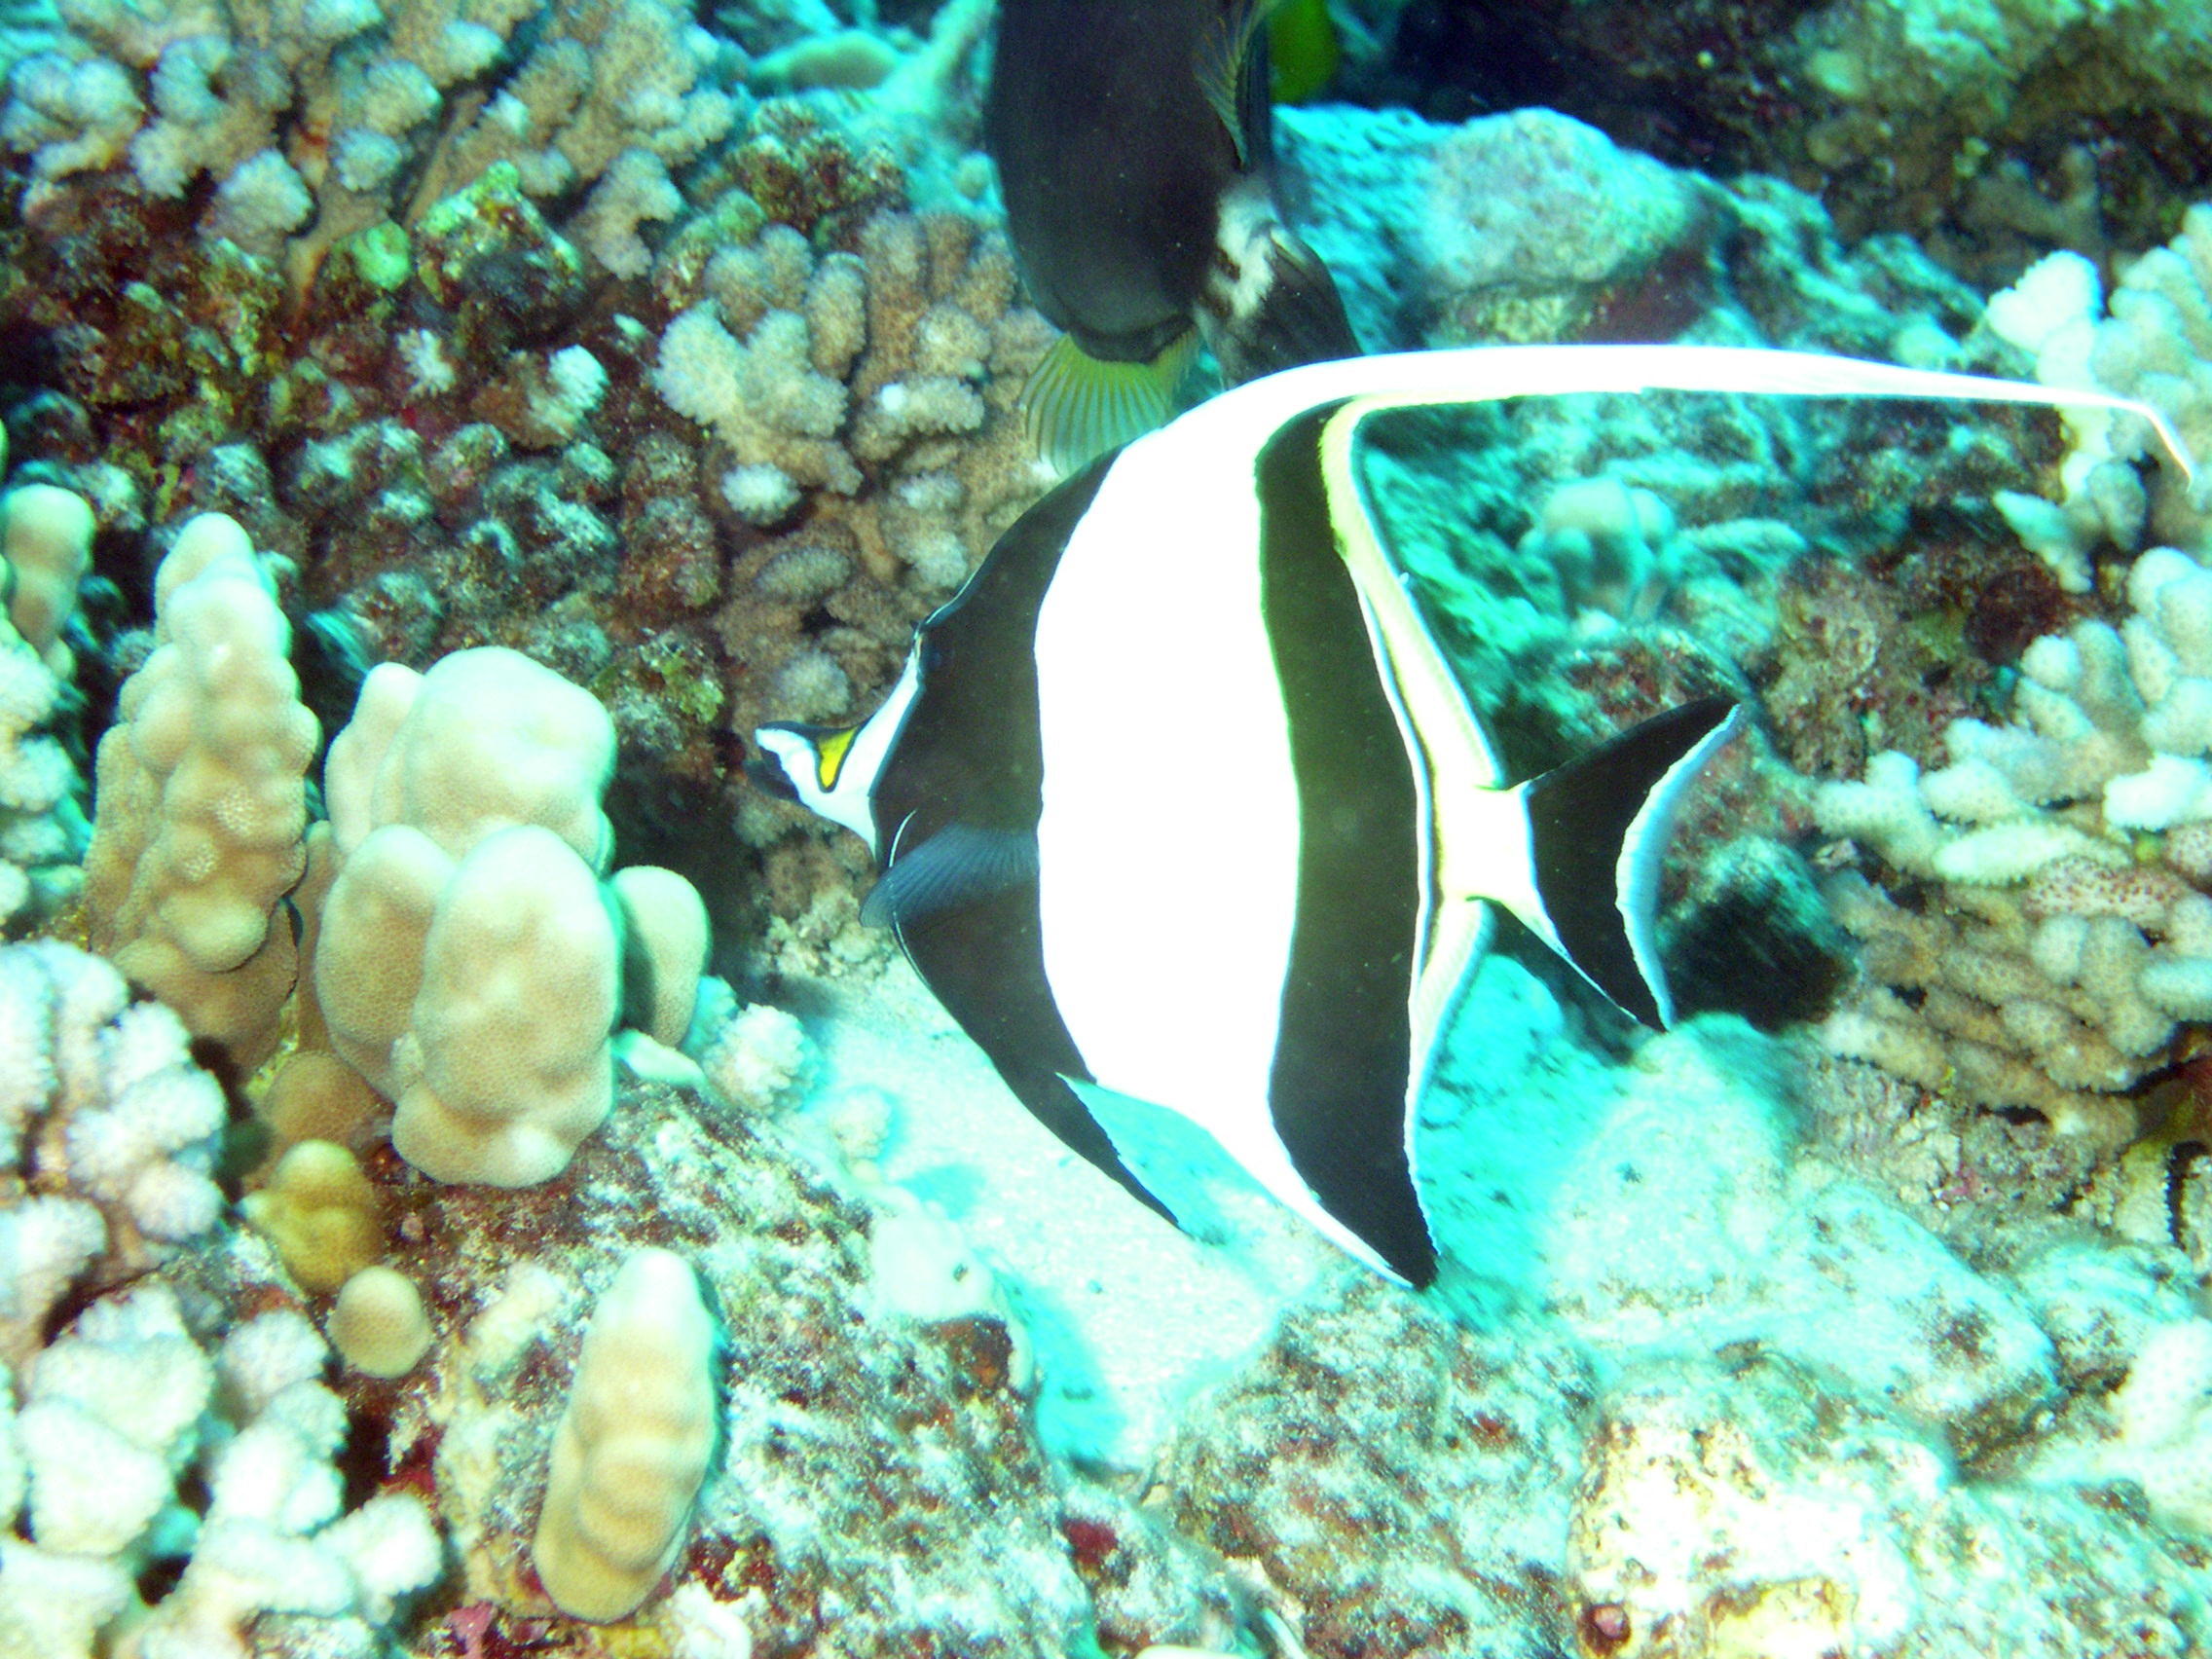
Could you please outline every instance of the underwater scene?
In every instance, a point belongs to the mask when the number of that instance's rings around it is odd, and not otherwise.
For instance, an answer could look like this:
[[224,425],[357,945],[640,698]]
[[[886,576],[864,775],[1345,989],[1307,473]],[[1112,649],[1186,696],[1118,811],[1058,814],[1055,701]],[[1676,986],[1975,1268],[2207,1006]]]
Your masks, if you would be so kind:
[[0,0],[0,1659],[2212,1659],[2212,6],[2170,0]]

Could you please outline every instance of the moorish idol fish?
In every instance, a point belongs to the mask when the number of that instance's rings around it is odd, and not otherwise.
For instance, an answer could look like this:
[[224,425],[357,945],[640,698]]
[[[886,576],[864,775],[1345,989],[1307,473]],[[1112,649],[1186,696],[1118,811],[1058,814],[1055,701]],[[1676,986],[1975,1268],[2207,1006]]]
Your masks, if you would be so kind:
[[1063,472],[1162,422],[1202,335],[1231,385],[1303,363],[1357,353],[1341,297],[1321,261],[1286,228],[1275,201],[1269,91],[1269,0],[1002,0],[984,137],[998,169],[1012,241],[1032,301],[1065,334],[1046,355],[1024,395],[1038,448]]
[[1313,364],[1229,391],[1070,477],[1010,528],[959,593],[921,625],[900,678],[879,710],[855,728],[763,725],[756,776],[866,839],[881,870],[863,916],[888,923],[920,975],[1029,1109],[1067,1145],[1165,1214],[1100,1122],[1120,1100],[1148,1102],[1203,1129],[1268,1192],[1361,1261],[1419,1286],[1437,1259],[1417,1189],[1412,1126],[1441,1025],[1501,904],[1628,1014],[1663,1027],[1673,1013],[1653,936],[1658,865],[1673,806],[1739,719],[1725,699],[1697,700],[1659,715],[1554,772],[1508,788],[1446,663],[1384,554],[1353,462],[1353,439],[1378,411],[1545,393],[1682,390],[1966,399],[2143,410],[2111,397],[1754,348],[1572,346],[1470,349]]

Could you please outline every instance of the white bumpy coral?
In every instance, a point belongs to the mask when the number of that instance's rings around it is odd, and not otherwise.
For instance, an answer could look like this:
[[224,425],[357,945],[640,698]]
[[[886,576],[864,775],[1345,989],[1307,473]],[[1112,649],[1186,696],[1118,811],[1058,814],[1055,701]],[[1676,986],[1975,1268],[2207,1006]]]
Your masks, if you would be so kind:
[[[343,1404],[317,1381],[327,1351],[300,1313],[269,1311],[234,1328],[213,1354],[191,1330],[160,1267],[174,1243],[207,1235],[220,1216],[223,1198],[208,1174],[226,1109],[220,1087],[189,1058],[185,1029],[161,1004],[137,1003],[108,962],[56,942],[0,946],[0,1173],[19,1196],[0,1208],[0,1653],[81,1659],[111,1653],[126,1623],[140,1659],[244,1659],[252,1622],[266,1612],[306,1613],[354,1626],[364,1651],[399,1596],[428,1584],[442,1565],[429,1514],[413,1495],[381,1495],[343,1518],[335,1457],[346,1429]],[[138,1599],[144,1573],[166,1561],[184,1564],[176,1587],[150,1610]],[[102,1291],[50,1343],[46,1332],[65,1295]],[[195,1471],[210,1496],[198,1516],[179,1491]]]
[[[342,1481],[334,1462],[347,1430],[344,1404],[316,1379],[326,1355],[320,1339],[299,1313],[274,1310],[234,1329],[211,1358],[187,1329],[169,1286],[157,1282],[92,1304],[68,1331],[32,1360],[21,1412],[0,1422],[0,1467],[23,1472],[0,1488],[0,1520],[28,1533],[0,1532],[0,1651],[37,1653],[43,1659],[87,1659],[112,1651],[119,1626],[131,1625],[129,1650],[146,1659],[245,1659],[254,1622],[266,1613],[311,1615],[333,1625],[333,1650],[367,1650],[400,1597],[428,1585],[442,1568],[440,1542],[426,1508],[415,1494],[385,1493],[341,1516]],[[149,1609],[140,1603],[135,1582],[150,1566],[183,1558],[175,1588]],[[203,1479],[207,1501],[196,1517],[177,1491],[188,1469]]]
[[[82,781],[62,745],[45,729],[60,703],[73,659],[60,635],[75,602],[78,583],[89,563],[95,522],[83,498],[52,486],[25,484],[0,495],[0,595],[5,595],[5,613],[0,615],[0,926],[43,919],[78,891],[86,829],[79,799]],[[0,438],[0,469],[5,467],[6,442]]]
[[2065,498],[2059,504],[2006,491],[1996,500],[2026,545],[2049,563],[2069,592],[2090,590],[2089,554],[2101,541],[2138,550],[2147,536],[2180,546],[2199,546],[2212,521],[2212,203],[2190,208],[2173,242],[2146,253],[2122,270],[2106,305],[2096,266],[2076,252],[2053,252],[1991,301],[1986,319],[1991,332],[2030,353],[2044,385],[2112,391],[2146,404],[2162,416],[2199,469],[2193,484],[2167,464],[2147,480],[2135,464],[2150,457],[2164,462],[2163,447],[2140,418],[2086,409],[2066,412],[2074,443],[2060,470]]
[[223,514],[202,514],[186,524],[156,576],[156,650],[122,688],[118,721],[102,738],[97,755],[98,815],[87,862],[86,894],[92,944],[178,1011],[195,1034],[224,1043],[248,1072],[274,1051],[282,1006],[297,975],[297,954],[289,925],[276,920],[276,906],[305,871],[306,776],[319,741],[318,723],[301,701],[289,657],[290,631],[246,535]]
[[99,1261],[103,1279],[145,1269],[169,1245],[197,1236],[216,1222],[223,1200],[209,1174],[226,1110],[219,1086],[191,1060],[185,1029],[158,1004],[130,1004],[128,987],[109,963],[64,945],[41,942],[0,947],[0,1161],[43,1192],[0,1210],[0,1357],[19,1363],[36,1349],[43,1321],[61,1296]]
[[2212,571],[2174,549],[2154,549],[2135,562],[2127,587],[2134,613],[2118,629],[2093,619],[2035,643],[2024,655],[2010,721],[1957,720],[1946,735],[1951,764],[1927,772],[1895,751],[1872,757],[1862,781],[1825,784],[1814,804],[1824,830],[1863,842],[1899,874],[1938,884],[1939,902],[1910,910],[1857,879],[1834,890],[1840,919],[1867,944],[1867,970],[1882,985],[1919,997],[1917,1010],[1886,992],[1869,992],[1824,1028],[1829,1048],[1933,1088],[1952,1084],[1974,1105],[2036,1108],[2061,1126],[2122,1139],[2134,1128],[2131,1110],[2112,1098],[2161,1063],[2180,1023],[2212,1020]]

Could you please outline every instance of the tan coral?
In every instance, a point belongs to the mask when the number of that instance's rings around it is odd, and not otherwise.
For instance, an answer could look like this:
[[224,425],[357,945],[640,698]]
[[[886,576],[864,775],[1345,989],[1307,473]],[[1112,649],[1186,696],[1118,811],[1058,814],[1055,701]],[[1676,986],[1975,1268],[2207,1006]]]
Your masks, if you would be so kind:
[[156,650],[120,695],[118,721],[100,741],[97,763],[100,811],[87,864],[86,892],[92,941],[130,976],[176,1008],[195,1034],[224,1043],[241,1067],[250,1071],[274,1051],[281,1009],[297,971],[290,925],[273,925],[276,906],[305,870],[306,777],[319,739],[319,726],[302,702],[288,657],[290,631],[242,530],[222,515],[205,514],[188,523],[157,577]]
[[1862,781],[1824,784],[1815,800],[1823,828],[1860,840],[1918,891],[1905,905],[1848,875],[1830,888],[1838,919],[1862,941],[1869,985],[1822,1031],[1830,1051],[1990,1109],[2033,1109],[2064,1130],[2120,1143],[2140,1130],[2128,1091],[2173,1057],[2184,1027],[2212,1020],[2212,896],[2201,890],[2212,836],[2212,571],[2169,548],[2138,558],[2127,581],[2133,612],[2120,628],[2090,620],[2028,647],[2009,722],[1956,721],[1948,732],[1949,765],[1924,773],[1911,757],[1893,752],[1873,756]]
[[269,1238],[299,1287],[312,1293],[333,1292],[384,1253],[379,1198],[351,1152],[329,1141],[306,1140],[287,1150],[263,1188],[246,1196],[242,1203],[247,1222]]
[[510,1187],[536,1184],[564,1169],[578,1143],[604,1121],[614,1100],[610,1040],[619,1013],[619,965],[613,929],[591,872],[560,839],[534,825],[497,832],[461,862],[441,897],[424,943],[421,989],[392,1064],[394,1150],[434,1179]]
[[1003,236],[959,213],[879,212],[858,231],[856,251],[816,255],[793,228],[773,224],[702,264],[688,240],[666,251],[658,280],[685,308],[663,335],[655,381],[666,402],[715,435],[710,463],[733,517],[776,534],[746,545],[731,568],[715,628],[741,672],[726,718],[740,730],[765,718],[835,719],[892,678],[916,623],[949,594],[1050,481],[1033,457],[1014,403],[1051,330],[1019,301],[1013,258]]
[[553,1602],[573,1617],[602,1623],[635,1611],[675,1558],[716,1440],[715,1325],[690,1266],[668,1249],[633,1250],[592,1310],[567,1407],[556,1429],[539,1522],[530,1549],[533,1563]]

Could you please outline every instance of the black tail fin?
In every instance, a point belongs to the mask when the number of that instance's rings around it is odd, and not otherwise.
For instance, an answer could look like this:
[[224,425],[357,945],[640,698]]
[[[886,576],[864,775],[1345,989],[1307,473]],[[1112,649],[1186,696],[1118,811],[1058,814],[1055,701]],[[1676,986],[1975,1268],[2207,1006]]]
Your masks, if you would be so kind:
[[1722,696],[1683,704],[1619,734],[1599,748],[1523,786],[1530,835],[1535,892],[1543,916],[1525,917],[1567,962],[1615,1004],[1646,1025],[1664,1029],[1672,1021],[1672,1008],[1654,940],[1659,864],[1678,797],[1705,762],[1734,733],[1739,707]]

